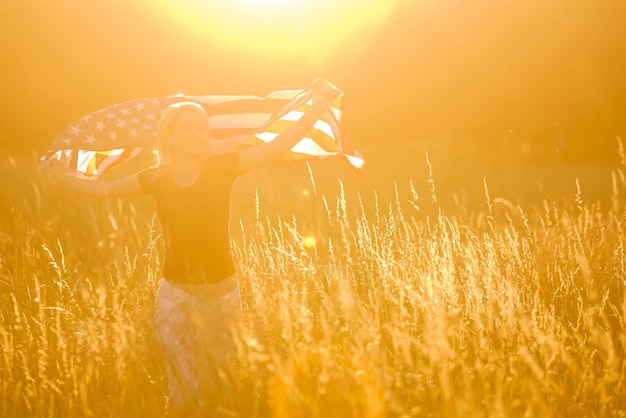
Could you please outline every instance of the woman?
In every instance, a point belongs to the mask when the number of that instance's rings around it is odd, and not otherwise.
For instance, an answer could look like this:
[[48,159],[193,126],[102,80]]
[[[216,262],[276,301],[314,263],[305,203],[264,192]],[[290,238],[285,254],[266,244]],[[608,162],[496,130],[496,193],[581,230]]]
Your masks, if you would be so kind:
[[326,103],[337,95],[338,91],[324,80],[317,79],[312,86],[312,104],[301,118],[277,136],[273,141],[237,152],[218,155],[212,154],[208,118],[202,107],[194,102],[182,102],[171,105],[163,111],[158,127],[159,166],[145,170],[136,175],[118,180],[93,182],[69,177],[58,171],[54,171],[55,177],[73,189],[93,196],[116,197],[150,194],[154,197],[165,240],[166,252],[162,279],[156,296],[155,323],[165,362],[170,396],[169,413],[174,416],[209,416],[216,412],[216,406],[229,397],[228,373],[234,354],[232,330],[241,317],[241,304],[236,270],[230,253],[229,220],[230,193],[232,184],[237,177],[287,152],[302,138],[324,111]]

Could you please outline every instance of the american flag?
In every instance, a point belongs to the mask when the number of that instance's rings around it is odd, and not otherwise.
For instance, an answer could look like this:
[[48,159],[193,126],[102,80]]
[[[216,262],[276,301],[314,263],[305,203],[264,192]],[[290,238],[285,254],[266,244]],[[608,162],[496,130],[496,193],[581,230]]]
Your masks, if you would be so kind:
[[[201,104],[207,113],[216,152],[226,152],[271,141],[283,130],[302,116],[311,103],[311,90],[277,90],[264,97],[248,95],[209,95],[201,96],[177,95],[167,97],[132,100],[90,113],[74,122],[56,136],[47,153],[40,158],[43,166],[54,160],[60,161],[68,174],[90,179],[122,177],[133,174],[153,164],[156,146],[156,127],[162,110],[170,104],[181,101],[193,101]],[[341,108],[343,93],[326,104],[325,111],[303,138],[281,159],[289,161],[336,156],[343,157],[356,172],[362,168],[364,160],[342,135],[338,125],[342,115]]]

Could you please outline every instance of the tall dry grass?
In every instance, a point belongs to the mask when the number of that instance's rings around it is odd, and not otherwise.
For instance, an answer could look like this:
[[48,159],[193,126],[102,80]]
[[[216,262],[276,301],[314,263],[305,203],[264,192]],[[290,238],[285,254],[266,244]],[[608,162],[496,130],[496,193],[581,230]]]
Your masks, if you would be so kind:
[[[311,195],[312,218],[261,216],[264,198],[258,197],[258,207],[233,222],[233,249],[241,274],[245,321],[238,340],[237,391],[231,416],[252,417],[487,417],[601,417],[626,415],[626,373],[624,357],[626,346],[626,276],[624,174],[616,169],[611,206],[584,200],[584,190],[566,199],[529,207],[490,196],[486,184],[484,210],[474,211],[461,207],[448,210],[437,206],[435,185],[431,177],[430,192],[420,197],[411,185],[384,203],[367,203],[343,192],[335,196]],[[150,198],[99,201],[68,193],[35,172],[34,166],[5,159],[0,168],[7,185],[0,192],[0,417],[163,417],[168,391],[152,325],[152,303],[160,272],[161,242]],[[308,234],[316,236],[315,245],[303,245]],[[254,201],[254,191],[239,192]]]

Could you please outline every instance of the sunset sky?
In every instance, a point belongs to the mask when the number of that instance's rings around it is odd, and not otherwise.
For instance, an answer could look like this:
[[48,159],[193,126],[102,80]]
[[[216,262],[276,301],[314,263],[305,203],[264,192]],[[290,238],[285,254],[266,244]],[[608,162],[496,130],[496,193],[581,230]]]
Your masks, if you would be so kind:
[[2,119],[0,123],[1,149],[43,151],[57,132],[86,113],[130,99],[168,95],[184,89],[191,94],[247,94],[264,95],[274,90],[303,87],[316,77],[324,77],[346,91],[344,128],[356,145],[369,150],[379,143],[457,138],[488,145],[503,140],[603,142],[613,144],[616,135],[626,136],[626,10],[626,3],[616,0],[594,3],[582,1],[422,0],[267,0],[96,1],[64,0],[54,2],[28,0],[2,3],[0,10],[3,23],[0,47],[4,57]]

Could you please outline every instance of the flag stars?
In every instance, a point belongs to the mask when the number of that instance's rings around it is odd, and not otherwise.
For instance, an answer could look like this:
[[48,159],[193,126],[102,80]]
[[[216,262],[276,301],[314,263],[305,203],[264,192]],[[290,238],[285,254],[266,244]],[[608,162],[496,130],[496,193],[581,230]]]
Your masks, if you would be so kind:
[[131,120],[132,123],[136,124],[140,123],[140,119],[136,117],[133,117]]
[[118,136],[116,131],[110,131],[108,136],[110,140],[115,141],[117,140]]
[[95,129],[99,131],[101,131],[103,130],[105,126],[103,122],[102,121],[98,121],[96,124]]
[[131,111],[126,108],[122,108],[120,112],[121,112],[122,115],[129,115]]
[[116,125],[117,127],[122,128],[126,126],[127,124],[125,120],[121,119],[119,120],[118,121]]
[[135,104],[135,109],[138,111],[144,110],[145,108],[145,104],[143,102],[139,102]]
[[71,144],[72,141],[69,138],[65,137],[62,140],[61,138],[61,142],[65,144]]
[[150,121],[154,120],[155,119],[155,115],[151,113],[149,113],[145,115],[145,118]]
[[138,135],[137,130],[135,128],[131,128],[129,134],[133,139],[136,139]]
[[89,134],[86,138],[85,142],[91,145],[92,144],[96,141],[96,140],[93,134]]
[[154,98],[150,100],[150,103],[153,104],[157,105],[160,104],[160,100],[158,98]]
[[106,115],[106,116],[108,119],[112,119],[115,118],[115,114],[111,112],[107,112]]
[[74,135],[78,135],[81,131],[80,127],[77,125],[75,125],[70,128],[70,132]]

